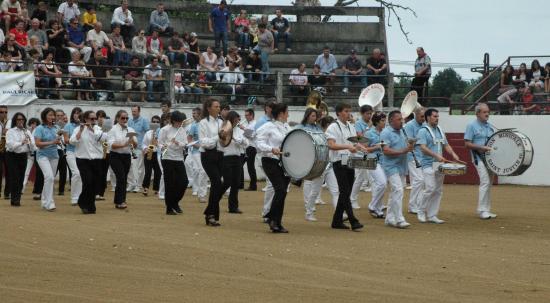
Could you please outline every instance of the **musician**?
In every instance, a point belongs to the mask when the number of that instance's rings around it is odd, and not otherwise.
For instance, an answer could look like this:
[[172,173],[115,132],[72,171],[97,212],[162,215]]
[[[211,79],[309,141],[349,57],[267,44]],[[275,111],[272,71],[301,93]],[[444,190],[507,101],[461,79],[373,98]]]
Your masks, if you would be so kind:
[[439,118],[439,111],[430,107],[425,113],[426,124],[418,131],[417,138],[417,143],[422,151],[421,162],[424,179],[425,189],[423,195],[423,199],[418,209],[417,218],[422,224],[427,221],[432,223],[441,224],[445,222],[437,217],[439,210],[442,194],[444,175],[438,171],[439,165],[449,161],[443,157],[443,150],[450,154],[455,161],[460,161],[458,156],[449,144],[444,133],[438,124]]
[[[28,158],[27,159],[27,164],[26,166],[23,187],[21,191],[22,193],[25,192],[25,188],[29,178],[30,172],[34,164],[35,160],[35,156],[36,146],[34,146],[34,148],[32,152]],[[35,139],[34,138],[33,133],[37,126],[40,125],[40,121],[36,118],[30,118],[27,123],[28,129],[31,134],[31,140]],[[35,170],[35,184],[37,179],[39,169],[38,165],[36,165]]]
[[[161,153],[157,153],[157,161],[158,161],[161,172],[161,178],[159,184],[158,198],[161,200],[165,200],[165,193],[164,178],[163,169],[161,161]],[[157,139],[160,134],[160,131],[163,127],[167,125],[171,125],[170,120],[170,113],[163,113],[161,116],[161,122],[160,127],[157,131]]]
[[[332,204],[334,209],[336,209],[339,196],[339,190],[337,180],[331,165],[327,165],[327,167],[324,172],[322,177],[327,186],[328,189],[331,194],[332,200]],[[325,133],[329,126],[335,121],[333,117],[329,116],[325,116],[318,120],[318,124]],[[321,204],[320,201],[321,191],[319,188],[319,193],[316,200],[316,204]],[[343,214],[343,220],[347,220],[347,214]]]
[[133,150],[137,145],[137,140],[135,136],[127,137],[127,134],[135,132],[133,128],[127,126],[128,118],[128,113],[124,110],[119,110],[115,117],[116,124],[113,127],[108,133],[108,144],[111,150],[109,159],[111,168],[116,176],[116,183],[114,199],[115,208],[120,209],[127,209],[126,196],[127,177],[130,169],[131,161],[131,154]]
[[256,141],[257,148],[262,154],[262,166],[268,179],[271,183],[274,190],[274,195],[268,213],[265,214],[265,218],[269,219],[269,224],[270,228],[273,233],[289,233],[282,225],[282,219],[287,189],[290,181],[289,177],[285,176],[284,172],[281,166],[279,157],[282,153],[280,147],[286,135],[291,130],[287,123],[288,115],[288,106],[285,104],[274,104],[272,107],[272,114],[273,120],[266,123],[257,130]]
[[[159,163],[158,158],[158,151],[157,147],[158,143],[158,135],[160,131],[160,126],[159,129],[151,129],[146,132],[143,139],[141,147],[144,157],[145,175],[142,183],[143,195],[146,196],[148,195],[149,188],[151,181],[151,177],[153,171],[154,173],[153,186],[153,190],[156,194],[159,189],[159,185],[161,177],[161,172]],[[156,124],[160,125],[160,117],[156,115],[151,118],[151,125]]]
[[[225,192],[229,187],[230,189],[228,203],[229,213],[240,214],[243,212],[239,209],[238,191],[240,186],[242,164],[241,155],[249,143],[248,139],[244,137],[244,126],[238,125],[240,121],[240,117],[238,113],[234,111],[230,111],[226,116],[226,120],[230,122],[233,127],[232,132],[232,139],[228,146],[223,147],[223,187],[222,192]],[[229,134],[223,134],[226,136]]]
[[472,156],[472,161],[476,168],[480,180],[478,204],[477,211],[481,219],[490,219],[495,218],[498,216],[491,212],[491,189],[493,176],[486,167],[483,161],[483,154],[491,150],[486,144],[489,138],[494,132],[494,130],[488,122],[489,116],[489,108],[485,103],[480,103],[475,108],[476,118],[477,119],[468,124],[464,135],[465,145],[471,152]]
[[354,128],[348,121],[350,117],[351,107],[348,103],[338,103],[335,108],[337,118],[336,122],[330,125],[326,132],[328,146],[330,150],[330,157],[335,176],[336,176],[339,190],[339,196],[337,205],[333,217],[331,226],[335,229],[349,229],[350,227],[343,223],[343,217],[344,211],[347,215],[351,225],[351,229],[355,231],[363,228],[363,226],[354,215],[350,200],[350,196],[354,180],[354,169],[347,167],[347,160],[351,154],[363,150],[363,146],[359,144],[353,144],[346,139],[356,135]]
[[61,138],[58,134],[58,127],[55,125],[56,117],[54,109],[47,107],[41,113],[42,124],[36,128],[34,135],[35,143],[38,149],[36,155],[38,164],[44,176],[44,183],[41,195],[41,207],[48,211],[55,211],[56,207],[55,202],[53,198],[54,182],[55,173],[58,166],[59,156],[58,149],[58,145],[61,144]]
[[31,132],[26,129],[25,126],[27,121],[25,116],[21,113],[16,113],[12,119],[11,128],[6,133],[6,160],[8,167],[9,175],[11,179],[10,183],[11,187],[10,191],[11,195],[11,206],[20,206],[21,195],[23,186],[26,168],[27,164],[27,160],[34,149],[35,145]]
[[86,111],[82,116],[84,123],[80,124],[73,132],[70,138],[69,142],[75,146],[74,154],[76,158],[76,163],[82,179],[82,189],[78,199],[78,204],[83,214],[96,214],[95,198],[96,192],[99,183],[103,181],[97,176],[102,174],[103,147],[101,142],[107,139],[107,136],[96,123],[97,120],[96,115],[93,111]]
[[[422,156],[422,153],[419,145],[416,145],[414,151],[407,154],[408,160],[408,170],[411,187],[411,191],[409,197],[408,212],[414,214],[418,213],[418,207],[423,200],[424,184],[424,179],[421,167],[417,167],[412,153],[414,153],[418,158]],[[414,112],[414,118],[405,124],[404,131],[409,138],[416,138],[419,130],[423,125],[425,121],[424,113],[426,109],[423,107],[419,107]]]
[[80,127],[81,123],[80,118],[82,113],[82,109],[80,107],[76,107],[72,109],[70,116],[70,123],[67,123],[64,127],[63,140],[68,143],[66,146],[66,161],[69,168],[71,172],[71,203],[74,207],[78,204],[78,200],[82,189],[82,182],[78,167],[76,161],[75,150],[75,146],[69,143],[70,138],[74,130]]
[[173,111],[170,116],[171,124],[163,127],[160,131],[159,135],[158,144],[162,151],[161,160],[163,170],[165,189],[165,195],[166,215],[175,215],[183,212],[178,203],[183,197],[187,188],[188,182],[187,176],[184,164],[184,152],[187,142],[183,124],[186,115],[178,111]]
[[203,104],[203,118],[199,124],[199,135],[201,158],[201,163],[210,180],[211,186],[208,204],[204,212],[206,225],[215,227],[220,226],[219,219],[219,203],[223,195],[222,180],[222,167],[223,153],[219,141],[219,132],[223,121],[218,116],[220,112],[220,103],[217,99],[209,98]]
[[369,147],[376,149],[372,151],[378,160],[376,169],[369,172],[372,177],[372,197],[368,207],[369,212],[373,218],[385,218],[385,215],[383,211],[383,197],[386,189],[387,179],[381,164],[382,152],[381,141],[380,137],[382,132],[386,126],[386,115],[382,112],[375,112],[371,119],[373,127],[370,128],[365,136],[369,139]]
[[[37,161],[38,160],[37,153],[38,148],[35,148],[34,154],[33,152],[34,157],[35,177],[35,179],[33,184],[33,188],[32,192],[33,196],[32,200],[39,201],[41,200],[41,195],[44,184],[44,176]],[[31,120],[34,119],[38,120],[38,122],[36,126],[32,132],[32,136],[34,140],[36,130],[40,124],[40,120],[39,120],[35,118],[31,118]]]
[[[250,178],[249,187],[244,190],[246,191],[257,191],[257,176],[255,166],[255,161],[257,152],[253,138],[252,134],[252,138],[249,142],[249,146],[245,149],[245,162],[247,166],[247,170]],[[248,107],[245,111],[245,120],[242,125],[247,129],[253,134],[254,134],[255,127],[256,123],[254,110]]]
[[[360,110],[361,118],[355,122],[355,129],[357,133],[357,136],[366,137],[370,127],[373,110],[370,105],[361,105]],[[362,185],[365,181],[369,182],[369,171],[365,169],[355,169],[355,180],[352,187],[350,199],[352,204],[353,209],[360,209],[358,202],[358,198],[360,190]]]
[[[269,219],[265,217],[268,213],[273,199],[274,194],[274,190],[269,178],[266,178],[266,186],[261,190],[265,192],[264,197],[262,212],[262,216],[264,219],[264,223],[268,223]],[[255,125],[255,132],[257,132],[259,128],[265,124],[265,123],[269,122],[273,119],[272,114],[272,109],[276,102],[273,98],[264,104],[264,116],[260,117]],[[260,163],[261,165],[261,160]]]
[[[60,136],[61,143],[57,145],[57,150],[59,157],[58,164],[56,170],[59,174],[58,185],[59,186],[58,191],[58,195],[63,196],[64,194],[67,177],[67,168],[66,153],[65,146],[67,142],[65,141],[64,136]],[[63,131],[63,129],[66,124],[66,115],[64,111],[60,109],[56,109],[55,112],[56,121],[55,123],[59,130]]]
[[192,110],[192,116],[194,120],[190,126],[187,133],[187,139],[188,143],[196,142],[190,148],[190,155],[187,156],[191,159],[192,168],[193,166],[192,183],[193,193],[197,195],[200,203],[206,203],[207,187],[207,177],[206,173],[203,168],[201,162],[201,156],[199,140],[199,124],[202,118],[201,110],[198,106]]
[[8,108],[4,105],[0,105],[0,132],[1,136],[0,147],[0,190],[1,192],[2,179],[5,174],[4,200],[10,200],[10,181],[9,174],[6,163],[6,135],[7,131],[10,127],[11,123],[8,120]]
[[[138,157],[134,158],[132,156],[131,167],[130,172],[128,176],[128,186],[127,191],[131,191],[135,193],[140,192],[140,187],[143,181],[144,173],[144,167],[143,154],[138,152],[139,153],[134,154]],[[137,138],[138,146],[142,145],[143,138],[145,134],[149,129],[149,125],[148,121],[144,117],[140,116],[141,108],[140,106],[133,106],[131,109],[132,118],[128,122],[128,126],[132,128],[137,134]]]
[[405,181],[405,177],[407,170],[407,154],[413,150],[412,144],[408,144],[406,137],[402,130],[402,116],[400,111],[393,111],[389,113],[388,119],[390,125],[383,130],[380,135],[380,140],[386,144],[383,148],[382,165],[386,176],[390,184],[391,191],[388,203],[385,224],[391,226],[398,228],[406,228],[410,226],[403,216],[402,205]]
[[[96,182],[97,186],[96,193],[96,201],[101,201],[105,200],[104,195],[107,185],[107,177],[109,170],[109,146],[105,147],[103,144],[108,140],[105,139],[100,142],[102,145],[104,156],[100,162],[101,169],[100,178],[99,182]],[[103,128],[106,119],[108,118],[104,110],[99,110],[96,112],[97,124],[98,126]]]

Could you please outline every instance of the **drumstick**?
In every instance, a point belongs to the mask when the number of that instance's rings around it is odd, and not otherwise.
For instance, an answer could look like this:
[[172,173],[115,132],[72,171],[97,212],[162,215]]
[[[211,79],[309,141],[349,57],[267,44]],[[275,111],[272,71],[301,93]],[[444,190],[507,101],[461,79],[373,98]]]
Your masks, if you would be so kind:
[[454,161],[462,164],[467,165],[467,163],[465,161],[459,160]]

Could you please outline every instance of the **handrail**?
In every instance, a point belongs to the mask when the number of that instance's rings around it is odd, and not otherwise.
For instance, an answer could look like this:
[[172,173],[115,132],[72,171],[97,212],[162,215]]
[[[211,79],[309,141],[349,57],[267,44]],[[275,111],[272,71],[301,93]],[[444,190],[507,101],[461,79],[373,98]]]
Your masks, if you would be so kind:
[[510,60],[510,57],[508,57],[505,61],[492,71],[486,76],[478,83],[467,93],[462,97],[463,101],[466,101],[467,98],[483,84],[490,79],[490,78],[493,74],[494,73],[501,70],[502,66],[507,63],[509,64]]

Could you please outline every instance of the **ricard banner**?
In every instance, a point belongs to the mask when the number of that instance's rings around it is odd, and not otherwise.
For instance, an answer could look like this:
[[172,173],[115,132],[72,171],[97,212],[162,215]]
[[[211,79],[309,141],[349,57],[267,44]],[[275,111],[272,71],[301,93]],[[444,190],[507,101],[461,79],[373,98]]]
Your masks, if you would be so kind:
[[32,70],[27,72],[0,72],[0,104],[11,106],[23,106],[37,99],[35,88],[35,78]]

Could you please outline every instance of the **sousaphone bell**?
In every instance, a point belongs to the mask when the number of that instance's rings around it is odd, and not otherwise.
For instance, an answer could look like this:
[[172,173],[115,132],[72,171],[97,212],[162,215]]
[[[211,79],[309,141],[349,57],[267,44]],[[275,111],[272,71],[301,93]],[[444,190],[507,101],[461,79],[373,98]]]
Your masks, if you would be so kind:
[[370,105],[374,111],[383,111],[383,105],[382,101],[384,97],[385,93],[384,86],[378,83],[370,85],[361,91],[361,93],[358,99],[358,104],[360,107],[364,105]]
[[408,93],[405,97],[402,103],[400,110],[403,118],[405,119],[410,116],[413,112],[422,107],[418,102],[418,96],[417,92],[413,90]]

